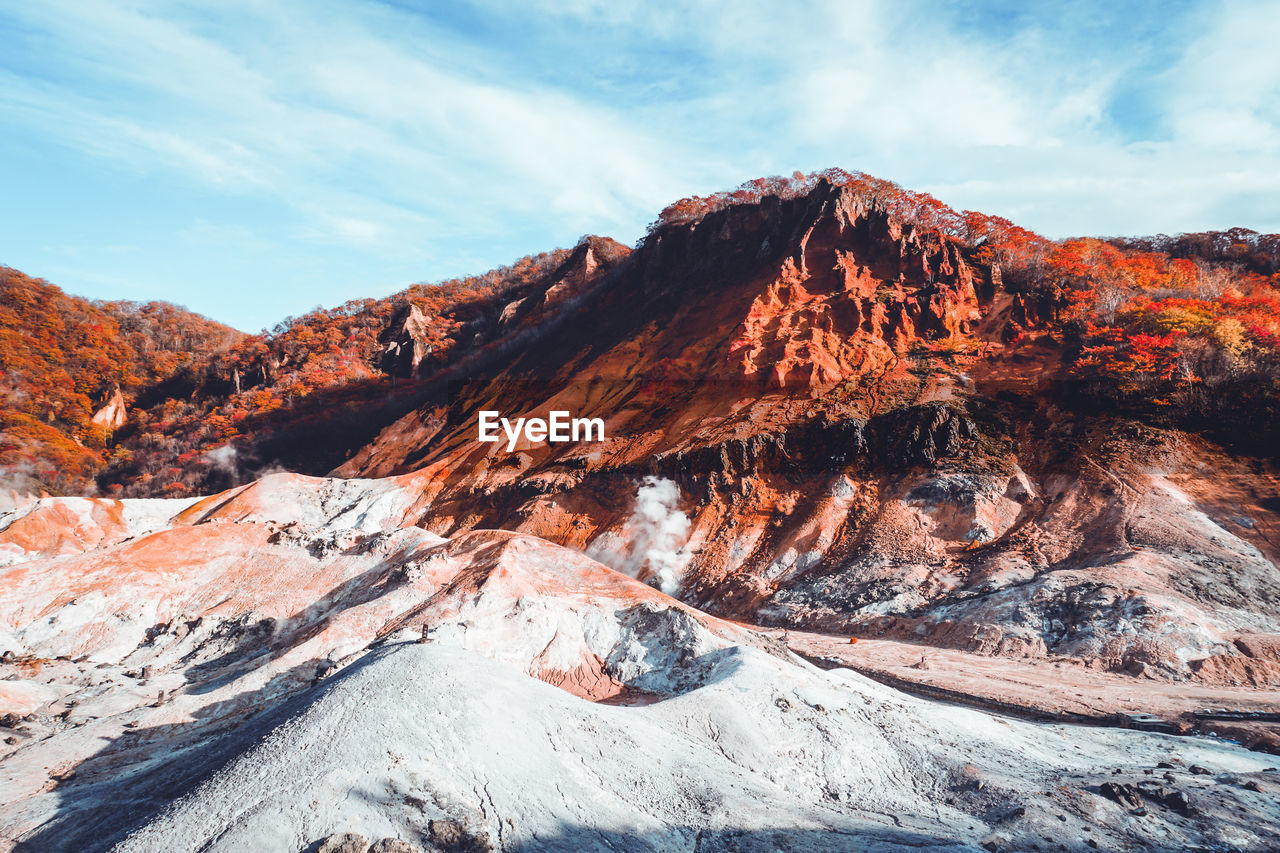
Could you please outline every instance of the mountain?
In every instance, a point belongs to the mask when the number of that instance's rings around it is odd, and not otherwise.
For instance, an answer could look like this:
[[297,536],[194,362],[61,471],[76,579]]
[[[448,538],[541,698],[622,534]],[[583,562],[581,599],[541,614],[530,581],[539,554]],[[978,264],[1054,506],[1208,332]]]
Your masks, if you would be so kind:
[[164,302],[91,301],[65,294],[56,286],[6,267],[0,269],[0,486],[23,491],[83,492],[114,449],[113,434],[126,423],[128,405],[138,394],[186,368],[203,363],[206,358],[244,337],[236,330]]
[[[427,472],[418,523],[444,536],[481,528],[515,529],[579,549],[650,578],[678,562],[681,598],[713,613],[753,622],[913,640],[1013,657],[1084,659],[1099,667],[1155,677],[1275,683],[1280,677],[1276,642],[1280,594],[1277,468],[1260,451],[1275,447],[1280,307],[1273,280],[1083,239],[1054,245],[1009,226],[941,211],[892,186],[821,180],[792,192],[704,207],[694,217],[660,221],[639,248],[599,279],[554,333],[493,362],[448,370],[434,397],[391,425],[334,472],[348,477]],[[521,443],[512,452],[477,440],[478,412],[531,417],[559,410],[604,420],[607,442],[563,445]],[[628,546],[637,486],[647,476],[675,484],[670,510],[687,514],[688,531],[678,550],[649,560]],[[501,309],[518,318],[527,296]]]
[[[1280,697],[1280,239],[1242,229],[1172,237],[1048,240],[1022,228],[859,173],[828,170],[675,202],[633,249],[599,236],[471,279],[427,285],[290,319],[106,396],[98,411],[113,427],[90,471],[103,497],[15,497],[0,513],[0,701],[2,836],[21,849],[544,850],[613,849],[1269,849],[1280,828],[1273,787]],[[551,419],[554,411],[600,424],[592,439],[482,438],[482,420]],[[87,382],[116,369],[110,361],[85,361]]]
[[[518,530],[587,552],[640,577],[678,582],[679,596],[710,612],[748,621],[919,641],[1016,657],[1085,659],[1102,668],[1160,677],[1271,683],[1280,676],[1280,647],[1251,639],[1279,634],[1275,447],[1280,446],[1280,241],[1245,230],[1133,240],[1046,240],[1001,218],[952,210],[933,198],[863,174],[830,172],[750,182],[734,192],[679,201],[665,210],[635,250],[597,236],[476,278],[426,286],[288,320],[136,392],[99,482],[109,493],[176,496],[226,488],[273,470],[372,477],[427,472],[414,522],[446,537],[485,527]],[[478,441],[478,412],[545,418],[554,409],[604,421],[604,442],[494,444]],[[666,485],[661,511],[688,519],[679,539],[650,557],[635,545],[633,510],[645,477]]]

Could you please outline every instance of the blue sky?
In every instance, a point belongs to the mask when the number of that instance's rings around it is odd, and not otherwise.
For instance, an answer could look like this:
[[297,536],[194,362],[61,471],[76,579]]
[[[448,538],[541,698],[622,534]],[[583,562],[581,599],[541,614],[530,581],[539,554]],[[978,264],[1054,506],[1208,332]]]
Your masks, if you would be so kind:
[[314,307],[486,269],[599,232],[633,243],[666,202],[762,176],[839,165],[930,191],[954,206],[1002,214],[1050,236],[1174,232],[1239,225],[1280,232],[1280,2],[1015,2],[1011,0],[667,3],[620,0],[393,2],[89,2],[0,0],[0,261],[89,297],[170,300],[253,331]]

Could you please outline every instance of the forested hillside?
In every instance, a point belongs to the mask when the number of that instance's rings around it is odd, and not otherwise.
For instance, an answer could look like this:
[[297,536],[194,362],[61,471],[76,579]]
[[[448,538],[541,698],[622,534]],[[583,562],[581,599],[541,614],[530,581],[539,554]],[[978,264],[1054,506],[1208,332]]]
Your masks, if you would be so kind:
[[[478,276],[413,286],[384,299],[361,299],[285,320],[269,331],[249,336],[166,303],[96,302],[65,295],[58,287],[7,268],[0,272],[1,478],[20,489],[73,493],[96,487],[115,495],[181,495],[224,487],[277,465],[316,474],[331,470],[415,404],[423,383],[476,360],[513,357],[607,283],[606,273],[627,266],[630,248],[593,236],[572,249],[541,253]],[[1263,448],[1280,437],[1280,237],[1242,229],[1149,237],[1051,241],[998,216],[954,209],[933,197],[863,173],[831,169],[822,172],[753,180],[731,191],[679,200],[663,210],[640,244],[660,253],[659,243],[731,207],[765,210],[831,185],[934,253],[954,251],[984,279],[983,305],[1011,348],[1034,341],[1058,353],[1055,399],[1064,405],[1122,412],[1159,424],[1183,426]],[[926,372],[939,360],[963,361],[980,342],[953,323],[892,345]],[[927,310],[925,290],[900,308],[908,314]],[[887,307],[895,298],[883,286],[879,300]]]
[[[165,302],[93,301],[65,294],[59,287],[6,267],[0,269],[0,483],[26,490],[82,491],[112,453],[112,434],[129,402],[138,393],[236,343],[244,335],[226,326]],[[111,405],[118,390],[119,403]]]
[[362,299],[285,320],[268,332],[253,335],[158,384],[140,396],[100,482],[106,493],[130,495],[182,495],[224,487],[273,467],[324,472],[337,465],[413,403],[421,385],[442,369],[468,357],[492,355],[515,327],[515,317],[500,317],[504,306],[537,290],[539,305],[529,304],[521,318],[534,325],[564,304],[562,300],[542,300],[543,293],[554,284],[572,276],[574,255],[591,265],[608,266],[627,253],[625,247],[604,238],[586,238],[575,251],[560,249],[528,257],[481,275],[430,284],[416,284],[385,299]]

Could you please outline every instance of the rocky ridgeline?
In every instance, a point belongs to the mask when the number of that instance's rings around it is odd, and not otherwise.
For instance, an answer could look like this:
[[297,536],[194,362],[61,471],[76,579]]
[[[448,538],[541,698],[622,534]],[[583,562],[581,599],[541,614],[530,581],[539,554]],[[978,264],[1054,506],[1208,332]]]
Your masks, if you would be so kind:
[[[635,253],[622,271],[619,286],[628,292],[687,303],[718,295],[740,311],[745,283],[746,309],[735,320],[734,335],[723,358],[733,377],[759,377],[772,386],[818,386],[881,370],[896,355],[902,355],[913,341],[968,334],[980,314],[979,291],[990,296],[999,271],[973,265],[959,241],[902,222],[850,190],[822,182],[810,193],[786,200],[770,195],[757,204],[731,205],[695,222],[658,227]],[[662,305],[650,303],[636,319],[663,315]],[[690,379],[724,378],[718,369],[707,375],[692,375]],[[722,331],[718,322],[707,333]]]
[[507,300],[498,302],[462,329],[458,344],[445,362],[429,361],[439,342],[433,325],[438,321],[413,302],[404,302],[377,336],[382,350],[377,365],[383,373],[394,377],[424,379],[439,373],[450,380],[465,377],[494,359],[534,345],[557,329],[568,311],[587,296],[628,254],[626,247],[606,238],[588,237],[583,239],[551,273],[507,294]]
[[[580,549],[622,534],[641,477],[658,476],[676,483],[689,525],[680,596],[716,614],[874,636],[895,636],[999,655],[1079,657],[1107,669],[1160,677],[1273,682],[1276,662],[1242,653],[1235,639],[1276,635],[1277,513],[1264,502],[1277,482],[1265,463],[1253,469],[1201,440],[1071,411],[1060,403],[1054,383],[1062,380],[1061,346],[1044,336],[1017,336],[1051,318],[1057,301],[1005,290],[999,268],[980,263],[960,241],[900,221],[851,191],[821,183],[806,195],[724,207],[694,222],[661,225],[632,253],[607,269],[576,260],[579,300],[551,333],[513,344],[503,357],[469,372],[467,382],[388,427],[336,473],[379,476],[417,469],[427,472],[419,522],[442,536],[492,526],[523,531]],[[511,454],[476,441],[475,411],[488,408],[512,417],[553,409],[606,420],[607,442],[575,446],[521,445]],[[524,298],[501,311],[518,329],[537,328]]]

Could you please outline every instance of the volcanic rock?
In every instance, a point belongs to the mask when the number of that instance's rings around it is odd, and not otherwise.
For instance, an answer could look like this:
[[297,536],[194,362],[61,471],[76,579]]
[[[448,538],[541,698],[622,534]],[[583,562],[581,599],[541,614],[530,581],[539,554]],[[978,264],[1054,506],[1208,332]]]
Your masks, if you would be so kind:
[[[889,636],[1003,656],[1080,658],[1133,677],[1263,685],[1274,681],[1266,638],[1280,634],[1279,516],[1264,505],[1280,484],[1271,462],[1238,458],[1202,438],[1069,411],[1045,385],[1063,377],[1062,346],[1041,336],[1007,343],[1001,335],[1008,322],[1035,329],[1052,311],[994,287],[1001,273],[953,238],[920,229],[853,191],[823,182],[806,194],[724,207],[697,221],[661,225],[634,251],[606,265],[590,240],[578,246],[545,292],[527,294],[501,308],[505,358],[457,367],[448,389],[386,428],[333,473],[368,477],[419,471],[424,482],[415,521],[443,537],[491,527],[524,532],[597,555],[617,552],[644,476],[674,482],[688,527],[680,555],[680,599],[727,618],[868,636]],[[571,445],[521,442],[514,451],[478,441],[475,413],[485,408],[513,417],[545,417],[553,409],[606,421],[606,441]],[[631,565],[624,555],[612,564],[655,583],[660,565]],[[556,302],[555,322],[537,312]]]
[[[1196,765],[1244,775],[1264,768],[1258,757],[1232,744],[1128,731],[1039,725],[915,699],[841,669],[817,670],[758,631],[708,615],[584,556],[524,533],[473,530],[446,540],[412,525],[425,476],[349,482],[275,474],[255,484],[195,502],[115,506],[126,529],[91,543],[58,535],[9,543],[14,561],[0,575],[0,636],[17,653],[4,667],[5,684],[39,683],[37,718],[63,717],[0,758],[1,835],[19,840],[19,850],[304,849],[317,838],[421,838],[471,849],[580,849],[609,844],[640,850],[669,850],[701,837],[710,850],[971,849],[996,828],[1012,849],[1026,849],[1051,824],[1073,838],[1088,830],[1113,847],[1127,842],[1205,846],[1225,832],[1247,849],[1263,849],[1280,825],[1280,812],[1252,801],[1246,819],[1233,798],[1255,793],[1225,785],[1203,825],[1172,821],[1157,809],[1141,827],[1118,827],[1088,803],[1104,765],[1135,775],[1175,751]],[[306,537],[323,540],[353,530],[350,548],[310,548]],[[311,684],[322,660],[340,664],[323,682]],[[983,790],[975,791],[971,757],[981,754]],[[47,541],[68,543],[65,554],[43,555]],[[124,674],[150,667],[145,688]],[[288,524],[307,535],[273,539]],[[432,643],[417,643],[423,625],[431,628]],[[59,505],[49,498],[27,514]]]
[[102,407],[95,411],[91,418],[91,423],[108,431],[119,429],[127,421],[127,407],[120,387],[116,386],[114,390]]
[[376,841],[369,847],[369,853],[420,853],[420,848],[418,848],[408,842],[398,839],[390,838],[384,838]]
[[383,345],[381,368],[383,372],[393,376],[408,377],[414,375],[423,359],[431,354],[430,333],[430,322],[419,307],[412,303],[406,303],[399,309],[379,337],[379,343]]
[[369,843],[360,835],[353,833],[342,833],[332,835],[324,839],[317,849],[317,853],[366,853],[369,849]]

